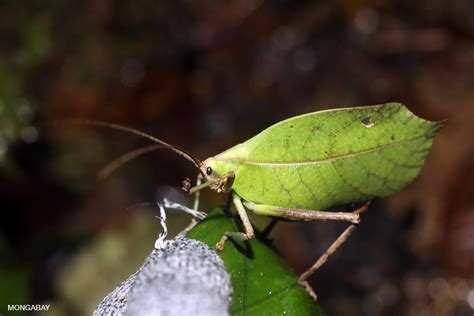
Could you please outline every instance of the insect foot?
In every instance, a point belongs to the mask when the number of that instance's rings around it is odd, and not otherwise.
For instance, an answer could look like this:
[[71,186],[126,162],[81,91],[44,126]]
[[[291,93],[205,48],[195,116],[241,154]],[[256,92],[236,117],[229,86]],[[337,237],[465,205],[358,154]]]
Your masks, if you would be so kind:
[[220,241],[216,243],[215,248],[219,251],[223,251],[225,247],[225,242],[227,241],[228,237],[227,235],[223,235]]
[[315,301],[317,301],[317,296],[315,292],[306,280],[302,280],[301,277],[298,281],[301,286],[303,286],[311,298]]
[[250,232],[245,233],[239,232],[226,232],[215,246],[218,251],[222,251],[224,249],[225,243],[228,239],[230,237],[237,241],[246,241],[254,238],[254,235],[253,230]]

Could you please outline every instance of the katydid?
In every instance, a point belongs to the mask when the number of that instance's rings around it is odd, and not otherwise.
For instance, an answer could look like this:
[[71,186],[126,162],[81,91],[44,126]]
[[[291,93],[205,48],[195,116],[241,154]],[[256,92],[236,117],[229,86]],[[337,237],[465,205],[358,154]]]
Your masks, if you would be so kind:
[[[325,110],[293,117],[272,125],[254,137],[206,160],[200,161],[186,152],[156,138],[122,126],[97,122],[90,122],[97,125],[103,125],[129,131],[147,138],[157,143],[156,147],[164,147],[172,150],[194,163],[200,172],[197,185],[187,191],[198,194],[201,189],[208,187],[217,192],[230,192],[235,207],[244,227],[245,232],[227,232],[216,245],[217,250],[222,250],[227,239],[247,240],[254,237],[254,232],[247,214],[247,209],[261,215],[296,220],[333,220],[346,221],[351,224],[337,239],[313,266],[300,276],[299,280],[312,296],[316,297],[307,280],[352,233],[360,222],[360,215],[368,208],[368,202],[378,197],[385,197],[403,188],[417,176],[431,147],[435,135],[444,122],[432,122],[419,118],[400,103],[388,103],[379,105]],[[367,202],[363,206],[353,212],[335,211],[338,206]]]

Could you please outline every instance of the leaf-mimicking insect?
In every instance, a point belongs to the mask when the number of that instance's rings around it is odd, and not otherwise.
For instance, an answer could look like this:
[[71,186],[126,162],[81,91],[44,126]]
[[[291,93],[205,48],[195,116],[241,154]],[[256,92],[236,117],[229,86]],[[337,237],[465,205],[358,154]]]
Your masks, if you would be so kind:
[[93,121],[89,123],[128,131],[149,139],[157,144],[134,151],[119,161],[126,161],[140,154],[162,147],[172,150],[192,162],[200,171],[197,186],[188,189],[188,193],[197,193],[206,186],[217,192],[230,192],[234,206],[243,224],[245,232],[226,232],[215,248],[222,250],[227,239],[247,240],[254,237],[254,232],[247,214],[248,209],[257,214],[280,218],[300,220],[346,220],[350,225],[311,268],[300,276],[299,281],[315,297],[314,293],[306,281],[350,235],[360,222],[360,215],[368,208],[368,203],[352,212],[334,210],[347,204],[368,202],[378,197],[385,197],[400,190],[417,176],[431,147],[435,135],[442,126],[444,122],[432,122],[419,118],[399,102],[371,106],[331,109],[302,115],[287,119],[269,127],[250,139],[214,156],[202,161],[182,150],[150,135],[119,125]]

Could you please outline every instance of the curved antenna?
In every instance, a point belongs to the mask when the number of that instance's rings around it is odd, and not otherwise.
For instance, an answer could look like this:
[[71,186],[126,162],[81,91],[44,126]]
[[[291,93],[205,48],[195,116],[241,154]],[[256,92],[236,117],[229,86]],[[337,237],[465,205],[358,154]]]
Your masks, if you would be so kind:
[[132,128],[117,124],[94,120],[85,120],[84,123],[90,125],[109,128],[123,131],[131,133],[142,137],[161,145],[165,148],[169,149],[181,156],[190,161],[199,169],[202,164],[200,160],[194,157],[185,151],[162,140],[150,135]]
[[138,203],[130,206],[125,209],[127,211],[133,210],[140,207],[148,206],[152,206],[156,207],[157,206],[156,202],[145,202],[141,203]]
[[164,148],[164,146],[160,144],[153,145],[142,147],[128,152],[124,154],[118,158],[110,162],[102,168],[100,170],[97,174],[97,177],[99,180],[103,180],[108,177],[119,168],[123,165],[129,161],[142,155],[159,149]]

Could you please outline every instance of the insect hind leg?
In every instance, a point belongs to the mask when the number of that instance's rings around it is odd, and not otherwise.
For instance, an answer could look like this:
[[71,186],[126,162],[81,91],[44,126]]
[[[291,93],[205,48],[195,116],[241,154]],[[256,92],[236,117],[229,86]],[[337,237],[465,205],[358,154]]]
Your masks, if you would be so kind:
[[[357,227],[359,223],[353,223],[343,231],[339,236],[319,258],[310,268],[300,275],[298,279],[299,283],[305,288],[311,297],[315,300],[317,299],[316,294],[307,281],[309,277],[315,273],[328,259],[343,243],[347,240]],[[368,202],[353,212],[352,213],[360,216],[363,213],[369,208],[370,202]]]
[[244,202],[245,207],[255,213],[260,215],[273,216],[281,218],[291,219],[298,220],[320,220],[325,221],[329,220],[346,221],[350,222],[357,225],[360,221],[360,213],[355,212],[332,212],[312,210],[289,208],[274,206],[269,205],[257,204],[250,202]]
[[328,220],[347,221],[352,224],[344,230],[344,231],[329,247],[311,267],[298,278],[299,283],[303,286],[311,297],[315,300],[318,298],[316,294],[307,281],[309,277],[317,271],[328,259],[349,237],[357,227],[360,222],[360,215],[367,210],[370,203],[365,204],[353,212],[332,212],[309,210],[289,208],[279,207],[266,205],[256,204],[249,202],[244,202],[245,207],[257,214],[290,219],[309,220]]

